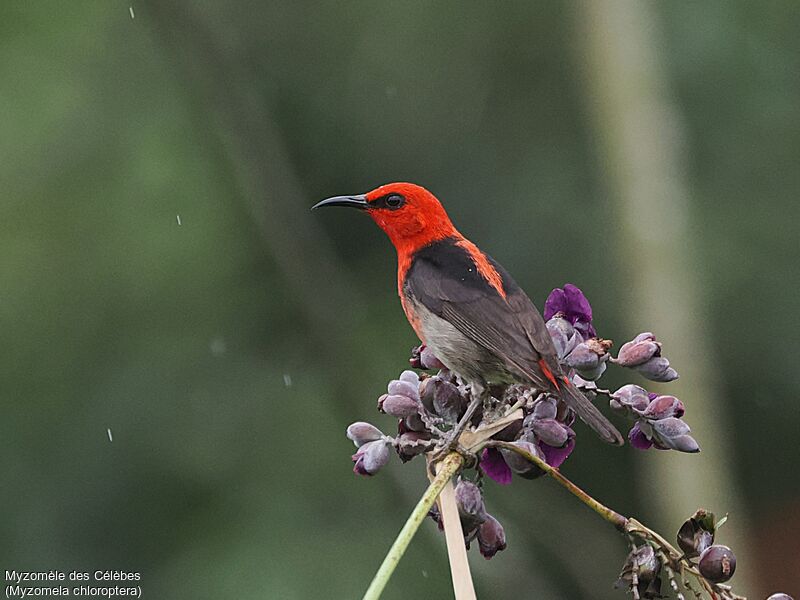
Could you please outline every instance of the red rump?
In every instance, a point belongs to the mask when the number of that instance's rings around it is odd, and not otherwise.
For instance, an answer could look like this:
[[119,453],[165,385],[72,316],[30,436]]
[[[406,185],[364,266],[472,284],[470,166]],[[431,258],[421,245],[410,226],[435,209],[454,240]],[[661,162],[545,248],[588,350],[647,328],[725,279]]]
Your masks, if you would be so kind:
[[[556,390],[560,389],[559,385],[556,379],[544,358],[542,358],[537,362],[542,372],[549,381],[555,386]],[[568,380],[564,377],[564,381],[568,383]]]

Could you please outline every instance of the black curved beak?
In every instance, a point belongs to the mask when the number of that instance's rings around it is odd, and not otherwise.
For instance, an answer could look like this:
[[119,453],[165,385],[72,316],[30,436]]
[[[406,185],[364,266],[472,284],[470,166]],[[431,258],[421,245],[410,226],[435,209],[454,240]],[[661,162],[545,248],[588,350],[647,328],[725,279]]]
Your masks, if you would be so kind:
[[313,210],[324,207],[335,206],[342,206],[356,208],[363,210],[368,208],[368,203],[365,195],[357,195],[353,196],[339,196],[328,198],[319,202],[310,209]]

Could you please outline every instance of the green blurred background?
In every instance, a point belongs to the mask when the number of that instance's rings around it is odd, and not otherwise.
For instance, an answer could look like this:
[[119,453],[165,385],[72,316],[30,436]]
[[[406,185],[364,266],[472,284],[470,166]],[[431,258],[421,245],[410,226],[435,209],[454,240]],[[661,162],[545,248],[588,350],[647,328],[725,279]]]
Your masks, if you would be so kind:
[[[370,420],[389,431],[392,419],[376,414],[375,399],[403,368],[415,339],[396,300],[394,250],[368,219],[345,210],[310,215],[307,207],[330,194],[360,193],[391,180],[415,180],[439,194],[460,229],[506,266],[540,306],[551,288],[573,281],[593,302],[599,333],[620,342],[653,328],[682,377],[673,387],[649,386],[679,394],[703,453],[689,456],[606,447],[580,426],[578,448],[562,470],[599,499],[671,536],[698,505],[732,516],[717,540],[732,545],[740,560],[734,588],[756,599],[778,590],[800,594],[800,508],[796,352],[800,287],[797,198],[800,192],[800,5],[796,2],[418,2],[187,2],[176,0],[6,2],[0,3],[0,322],[3,336],[0,513],[0,569],[138,569],[146,598],[359,598],[426,482],[422,464],[393,462],[373,480],[353,476],[344,428],[354,420]],[[611,586],[627,552],[623,539],[552,482],[539,480],[487,486],[487,506],[506,526],[509,548],[490,562],[470,553],[480,598],[623,599]],[[389,585],[385,598],[446,598],[452,595],[443,540],[427,522]],[[607,385],[625,384],[624,374],[610,374]]]

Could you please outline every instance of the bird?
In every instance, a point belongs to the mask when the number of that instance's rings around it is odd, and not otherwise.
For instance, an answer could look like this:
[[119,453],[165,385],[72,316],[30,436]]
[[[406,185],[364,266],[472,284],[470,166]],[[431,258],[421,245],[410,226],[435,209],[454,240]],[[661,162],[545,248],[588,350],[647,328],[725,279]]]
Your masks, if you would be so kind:
[[542,316],[532,301],[502,266],[460,233],[435,195],[422,186],[405,182],[396,182],[380,186],[364,194],[329,197],[315,204],[311,210],[327,207],[350,207],[366,212],[387,235],[397,252],[397,286],[402,307],[409,322],[419,338],[445,366],[471,386],[473,401],[455,431],[460,432],[487,394],[490,384],[522,383],[558,397],[606,442],[620,446],[624,442],[619,432],[598,409],[570,380],[558,361],[557,353]]

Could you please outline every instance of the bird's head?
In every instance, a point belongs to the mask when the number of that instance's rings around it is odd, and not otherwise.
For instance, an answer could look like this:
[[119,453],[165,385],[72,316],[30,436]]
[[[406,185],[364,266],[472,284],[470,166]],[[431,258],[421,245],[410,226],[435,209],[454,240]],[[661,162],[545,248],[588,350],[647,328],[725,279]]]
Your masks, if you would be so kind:
[[399,252],[412,252],[435,241],[458,234],[438,199],[429,191],[418,185],[400,182],[383,185],[365,194],[352,196],[338,196],[326,199],[316,204],[312,209],[330,206],[348,206],[366,211],[378,225],[388,236]]

